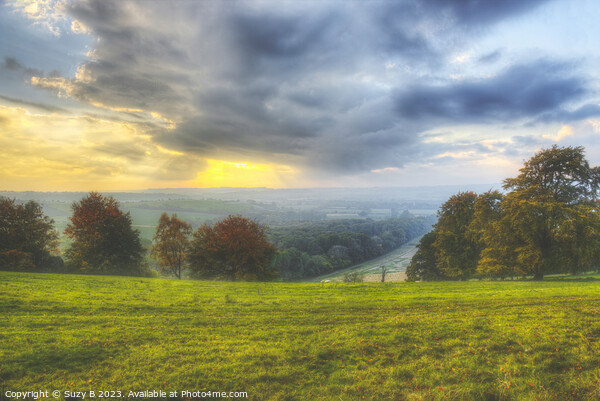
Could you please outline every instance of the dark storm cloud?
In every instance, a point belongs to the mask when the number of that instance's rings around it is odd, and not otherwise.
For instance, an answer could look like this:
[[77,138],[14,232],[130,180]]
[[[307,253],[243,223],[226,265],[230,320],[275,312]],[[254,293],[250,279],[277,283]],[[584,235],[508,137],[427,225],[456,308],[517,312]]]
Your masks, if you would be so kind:
[[[517,0],[495,1],[467,0],[429,0],[420,1],[374,2],[379,6],[373,8],[374,21],[379,30],[377,37],[372,39],[373,43],[382,45],[392,52],[410,56],[416,60],[424,59],[428,62],[439,63],[444,54],[444,47],[464,41],[464,32],[471,33],[475,30],[488,29],[494,25],[506,19],[522,13],[528,12],[550,0]],[[433,27],[437,34],[433,39],[431,33],[426,29],[422,29],[421,25]]]
[[261,123],[256,120],[252,122],[234,116],[230,118],[223,118],[213,117],[209,118],[197,117],[189,120],[179,125],[174,133],[166,132],[155,137],[159,143],[183,151],[190,151],[207,156],[212,152],[219,149],[234,150],[243,153],[254,152],[252,153],[269,152],[292,154],[297,154],[301,149],[306,148],[305,130],[297,125],[287,124],[291,126],[286,128],[285,123],[274,120]]
[[334,17],[322,16],[316,19],[308,18],[304,15],[288,16],[260,13],[248,13],[241,12],[233,15],[231,19],[231,23],[235,36],[248,61],[252,61],[265,58],[270,59],[284,59],[290,61],[302,56],[320,46],[321,41],[330,25],[334,21]]
[[441,13],[448,11],[458,20],[458,23],[469,26],[485,26],[514,15],[529,11],[550,0],[505,0],[501,1],[463,0],[429,0],[421,3],[426,4],[426,7]]
[[[169,30],[158,29],[161,25],[161,18],[169,17],[171,5],[155,3],[155,12],[146,7],[147,3],[133,3],[109,1],[80,1],[66,4],[66,9],[71,15],[90,29],[100,42],[94,50],[93,59],[84,65],[86,80],[73,80],[72,96],[84,101],[100,103],[112,107],[136,109],[174,113],[188,111],[183,105],[190,100],[185,91],[191,86],[190,67],[187,63],[186,44],[169,35]],[[149,21],[147,26],[135,26],[134,21],[139,20],[139,13],[150,12],[155,21]],[[186,16],[176,17],[172,16],[174,21],[186,21]]]
[[586,119],[592,117],[600,116],[600,105],[596,104],[586,104],[573,110],[555,110],[541,115],[535,122],[540,123],[560,122],[564,123]]
[[[492,27],[512,17],[530,11],[548,1],[490,1],[460,0],[340,2],[137,2],[94,0],[69,3],[65,9],[99,39],[91,59],[81,69],[81,77],[68,80],[70,97],[115,108],[141,109],[156,112],[178,123],[174,131],[148,123],[147,131],[164,147],[206,157],[219,152],[266,156],[280,163],[294,163],[303,167],[350,173],[388,166],[399,166],[439,151],[435,144],[423,143],[422,133],[440,124],[505,122],[516,119],[555,121],[592,115],[594,107],[568,108],[586,95],[586,80],[573,71],[571,65],[548,61],[522,62],[486,78],[451,81],[445,64],[452,54],[468,49],[474,35],[483,36]],[[504,51],[489,49],[475,61],[490,68],[504,55]],[[23,69],[17,61],[6,59],[4,68]],[[133,120],[145,118],[131,110]],[[100,151],[118,151],[111,147]]]
[[454,123],[475,122],[494,122],[535,117],[546,112],[563,113],[560,108],[569,102],[580,99],[587,92],[585,79],[571,74],[571,65],[542,60],[530,64],[514,66],[492,78],[452,83],[443,86],[417,85],[398,92],[395,99],[397,112],[404,118],[412,120],[446,120]]

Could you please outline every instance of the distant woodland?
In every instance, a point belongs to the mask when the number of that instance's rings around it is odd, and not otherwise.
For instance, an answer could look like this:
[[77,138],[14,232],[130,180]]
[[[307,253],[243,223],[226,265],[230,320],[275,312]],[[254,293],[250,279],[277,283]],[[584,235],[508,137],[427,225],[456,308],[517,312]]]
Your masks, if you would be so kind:
[[435,220],[433,218],[415,217],[407,213],[403,217],[380,220],[355,219],[332,221],[320,221],[273,228],[269,231],[269,236],[279,250],[274,260],[274,264],[280,269],[280,273],[283,280],[294,280],[321,275],[375,258],[397,248],[428,231]]

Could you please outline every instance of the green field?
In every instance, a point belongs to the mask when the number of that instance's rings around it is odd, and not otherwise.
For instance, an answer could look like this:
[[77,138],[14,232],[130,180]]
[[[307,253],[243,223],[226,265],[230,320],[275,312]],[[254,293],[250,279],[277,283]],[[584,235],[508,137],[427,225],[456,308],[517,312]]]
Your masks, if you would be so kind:
[[85,391],[201,390],[247,392],[250,400],[429,400],[446,399],[469,400],[593,400],[600,396],[600,283],[597,276],[544,282],[487,282],[323,284],[237,283],[1,272],[0,277],[0,386],[2,391],[58,390]]

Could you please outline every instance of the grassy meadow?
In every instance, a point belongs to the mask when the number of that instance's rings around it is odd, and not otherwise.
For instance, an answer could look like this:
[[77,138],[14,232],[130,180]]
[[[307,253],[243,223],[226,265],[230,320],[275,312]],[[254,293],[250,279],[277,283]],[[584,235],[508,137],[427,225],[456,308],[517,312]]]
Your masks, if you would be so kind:
[[101,276],[13,273],[0,272],[0,387],[2,391],[56,390],[83,391],[115,390],[124,391],[163,390],[244,391],[251,400],[589,400],[600,398],[600,282],[596,276],[542,282],[348,283],[230,283]]

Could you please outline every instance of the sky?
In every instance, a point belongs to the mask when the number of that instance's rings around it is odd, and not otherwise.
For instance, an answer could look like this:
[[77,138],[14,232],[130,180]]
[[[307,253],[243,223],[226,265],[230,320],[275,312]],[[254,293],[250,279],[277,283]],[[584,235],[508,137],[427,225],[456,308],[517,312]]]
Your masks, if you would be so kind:
[[71,191],[190,187],[362,187],[500,183],[504,178],[517,176],[519,167],[537,151],[553,146],[584,146],[591,165],[600,165],[600,51],[600,6],[596,0],[480,0],[316,1],[256,0],[252,1],[0,0],[0,190]]

